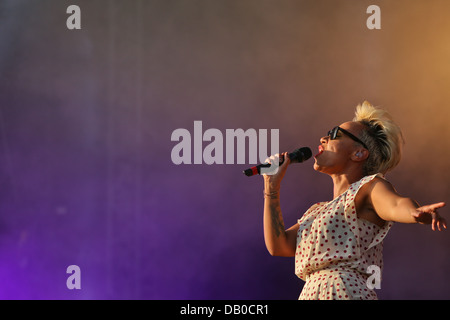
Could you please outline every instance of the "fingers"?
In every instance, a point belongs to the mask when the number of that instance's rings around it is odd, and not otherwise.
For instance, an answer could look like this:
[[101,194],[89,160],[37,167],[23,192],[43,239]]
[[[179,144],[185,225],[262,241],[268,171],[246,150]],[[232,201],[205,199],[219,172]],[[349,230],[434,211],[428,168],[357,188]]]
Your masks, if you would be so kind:
[[434,212],[432,215],[432,221],[431,226],[432,224],[432,230],[435,231],[436,231],[437,223],[438,221],[436,219],[436,215]]
[[433,208],[431,212],[432,218],[432,230],[435,231],[437,230],[442,231],[442,230],[447,228],[446,220],[440,216],[438,212],[436,211],[437,209],[442,207],[445,206],[445,203],[443,202],[432,205],[429,205]]
[[270,163],[275,163],[280,162],[280,158],[283,162],[283,164],[282,165],[286,163],[289,164],[290,162],[289,153],[287,152],[285,152],[281,154],[276,154],[272,155],[268,158],[265,161],[265,162]]
[[440,231],[447,228],[447,224],[445,219],[441,217],[437,211],[437,209],[444,207],[447,204],[444,202],[440,202],[432,204],[423,206],[418,208],[416,212],[412,214],[419,223],[430,224],[433,231],[439,230]]
[[284,160],[282,164],[280,165],[283,166],[287,166],[289,165],[291,161],[289,157],[289,153],[287,152],[285,152],[281,155],[283,155],[283,160]]
[[[290,163],[290,159],[288,153],[289,152],[285,152],[281,154],[276,154],[271,156],[264,161],[272,165],[270,166],[275,168],[265,168],[268,170],[263,173],[263,176],[275,176],[275,174],[278,178],[279,176],[283,177],[285,172],[287,168],[287,167]],[[279,163],[282,162],[281,164]]]
[[[447,229],[447,225],[446,220],[442,218],[440,221],[440,225],[445,229]],[[441,229],[440,230],[441,232]]]
[[438,212],[436,210],[445,206],[445,202],[438,202],[440,203],[436,203],[429,206],[431,207],[433,213],[432,216],[433,217],[432,228],[433,231],[436,231],[436,229],[440,231],[447,228],[445,219],[441,217],[440,216]]
[[423,206],[419,208],[422,212],[432,212],[439,208],[441,208],[445,206],[447,204],[444,202],[438,202],[440,203],[436,203],[428,205]]
[[445,202],[441,202],[437,203],[429,205],[429,207],[433,210],[443,207],[446,205]]
[[446,220],[443,218],[441,218],[437,213],[436,215],[433,219],[432,226],[432,230],[435,231],[437,230],[442,231],[442,230],[447,228]]

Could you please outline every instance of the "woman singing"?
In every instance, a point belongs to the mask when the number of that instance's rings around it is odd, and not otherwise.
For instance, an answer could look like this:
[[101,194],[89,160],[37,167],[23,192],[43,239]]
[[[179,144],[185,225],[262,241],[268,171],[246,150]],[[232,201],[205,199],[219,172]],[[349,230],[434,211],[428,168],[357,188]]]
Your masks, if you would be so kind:
[[[315,157],[314,169],[330,176],[333,182],[333,197],[331,201],[318,203],[309,208],[293,227],[285,230],[280,205],[280,185],[290,163],[288,152],[283,154],[286,160],[274,175],[264,175],[264,234],[266,246],[271,255],[278,256],[295,257],[295,274],[306,282],[298,299],[378,299],[372,286],[368,286],[368,279],[375,267],[382,270],[382,242],[394,222],[430,224],[433,230],[441,230],[447,227],[444,219],[439,216],[437,209],[445,206],[443,202],[419,207],[416,201],[398,194],[392,185],[384,178],[384,174],[395,167],[400,162],[403,139],[400,129],[392,120],[387,112],[365,102],[356,108],[355,118],[331,129],[327,135],[321,138],[318,153]],[[269,157],[269,162],[278,161],[279,155]]]

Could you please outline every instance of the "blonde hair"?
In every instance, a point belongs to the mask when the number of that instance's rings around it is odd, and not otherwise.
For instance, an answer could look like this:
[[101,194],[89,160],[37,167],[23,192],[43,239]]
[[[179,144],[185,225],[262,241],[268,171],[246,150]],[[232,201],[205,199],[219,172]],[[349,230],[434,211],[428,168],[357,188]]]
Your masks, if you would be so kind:
[[375,107],[365,100],[364,102],[356,107],[355,118],[352,120],[363,124],[367,128],[360,134],[360,139],[367,145],[369,152],[369,156],[364,164],[363,170],[366,175],[378,173],[384,174],[394,168],[400,162],[402,150],[402,146],[404,142],[400,127],[393,121],[391,116],[387,111]]

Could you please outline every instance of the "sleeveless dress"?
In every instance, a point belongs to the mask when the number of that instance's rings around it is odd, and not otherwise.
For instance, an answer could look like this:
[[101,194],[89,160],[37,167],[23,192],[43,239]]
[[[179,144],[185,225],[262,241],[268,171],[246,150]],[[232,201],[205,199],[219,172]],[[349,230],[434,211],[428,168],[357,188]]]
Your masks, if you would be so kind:
[[309,208],[298,222],[299,226],[295,259],[295,273],[298,277],[306,282],[299,297],[300,300],[316,300],[320,299],[375,300],[377,296],[374,290],[369,288],[367,282],[375,267],[380,269],[380,282],[383,263],[382,254],[382,241],[393,224],[392,222],[386,222],[383,227],[357,217],[354,200],[357,193],[362,186],[376,177],[384,178],[380,173],[375,175],[367,176],[354,183],[342,194],[331,201],[318,203]]

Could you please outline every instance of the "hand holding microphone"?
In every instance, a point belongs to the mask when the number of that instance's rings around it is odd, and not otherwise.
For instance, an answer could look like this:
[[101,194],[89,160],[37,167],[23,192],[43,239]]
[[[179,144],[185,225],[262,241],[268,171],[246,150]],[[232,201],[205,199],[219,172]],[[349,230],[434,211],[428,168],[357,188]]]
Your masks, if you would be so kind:
[[[296,149],[296,150],[288,154],[291,163],[300,163],[304,161],[309,159],[312,155],[312,153],[311,149],[307,147],[303,147],[303,148]],[[271,163],[270,162],[266,162],[266,163],[244,170],[243,173],[247,176],[251,176],[261,174],[261,168],[267,168],[271,167]],[[282,153],[279,157],[279,166],[281,166],[284,162],[284,156]],[[275,160],[275,156],[272,156],[272,159]]]

